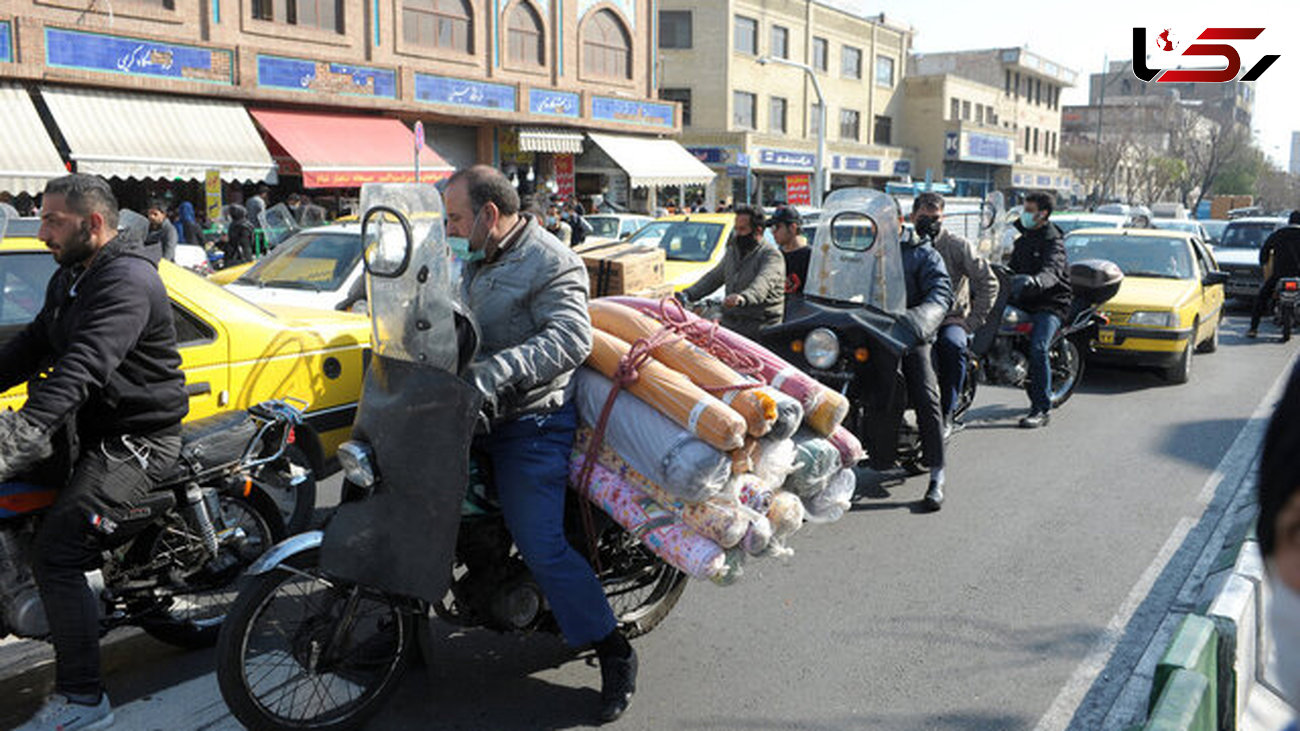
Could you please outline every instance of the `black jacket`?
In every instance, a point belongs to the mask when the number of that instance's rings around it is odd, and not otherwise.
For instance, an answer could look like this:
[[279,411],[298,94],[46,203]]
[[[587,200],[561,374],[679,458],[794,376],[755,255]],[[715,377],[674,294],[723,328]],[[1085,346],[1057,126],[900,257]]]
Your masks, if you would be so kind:
[[950,279],[941,255],[933,246],[927,242],[917,245],[902,243],[901,252],[905,279],[908,311],[903,319],[919,342],[932,342],[943,319],[952,306],[953,294]]
[[1276,230],[1267,238],[1260,251],[1260,262],[1263,267],[1271,257],[1273,261],[1272,272],[1273,278],[1294,277],[1300,277],[1300,226],[1289,225]]
[[1066,251],[1061,230],[1051,223],[1035,229],[1025,230],[1017,220],[1014,225],[1021,234],[1015,241],[1009,266],[1013,273],[1029,275],[1033,278],[1033,286],[1024,293],[1015,304],[1028,312],[1051,312],[1064,322],[1068,316],[1072,297],[1070,285]]
[[83,438],[150,433],[178,426],[189,410],[169,297],[156,268],[139,244],[119,237],[105,244],[88,267],[60,267],[49,281],[44,306],[34,321],[0,349],[0,391],[28,380],[29,397],[21,412],[34,422],[53,431],[75,417],[78,431]]

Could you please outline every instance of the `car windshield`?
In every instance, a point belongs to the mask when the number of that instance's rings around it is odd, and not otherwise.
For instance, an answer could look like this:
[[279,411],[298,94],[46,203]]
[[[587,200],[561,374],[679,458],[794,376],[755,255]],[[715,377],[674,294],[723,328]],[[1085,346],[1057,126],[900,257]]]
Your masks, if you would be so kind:
[[1221,221],[1209,220],[1202,223],[1211,241],[1217,243],[1220,239],[1227,226],[1227,221]]
[[0,300],[0,344],[6,343],[25,328],[43,308],[47,285],[58,267],[51,255],[42,251],[25,252],[13,252],[0,255],[0,285],[3,289],[3,296]]
[[694,262],[708,261],[719,243],[724,227],[722,223],[688,221],[656,221],[647,225],[629,239],[629,243],[638,243],[658,246],[665,250],[667,258],[671,260]]
[[1051,221],[1064,233],[1068,233],[1075,230],[1083,228],[1118,228],[1117,222],[1109,219],[1082,217],[1069,217],[1067,218],[1052,218]]
[[1270,222],[1232,222],[1225,229],[1219,241],[1219,245],[1226,248],[1248,248],[1259,249],[1270,234],[1279,226]]
[[10,218],[4,232],[4,238],[36,238],[37,236],[40,224],[40,219],[34,217]]
[[238,278],[235,283],[244,285],[320,291],[331,291],[339,289],[359,262],[362,248],[360,234],[312,231],[300,233],[276,247],[269,255]]
[[1177,279],[1194,279],[1194,271],[1190,252],[1186,240],[1158,237],[1117,235],[1071,234],[1066,239],[1067,259],[1072,262],[1088,259],[1101,259],[1111,261],[1118,265],[1126,276]]
[[617,238],[619,235],[619,229],[620,221],[617,217],[611,216],[590,216],[585,218],[592,227],[591,236],[606,238]]

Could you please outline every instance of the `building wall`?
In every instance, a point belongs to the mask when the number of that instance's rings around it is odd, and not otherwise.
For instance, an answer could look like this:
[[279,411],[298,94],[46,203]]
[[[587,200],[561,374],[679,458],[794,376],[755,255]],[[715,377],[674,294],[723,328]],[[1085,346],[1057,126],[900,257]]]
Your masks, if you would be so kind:
[[1290,154],[1289,173],[1292,175],[1300,175],[1300,131],[1293,131],[1291,141]]

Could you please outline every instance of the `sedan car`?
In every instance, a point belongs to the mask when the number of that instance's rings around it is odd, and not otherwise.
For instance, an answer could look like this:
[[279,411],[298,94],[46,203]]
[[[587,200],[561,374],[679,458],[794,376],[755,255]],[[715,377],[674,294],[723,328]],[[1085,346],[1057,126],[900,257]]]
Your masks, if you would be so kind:
[[228,290],[252,302],[260,304],[281,304],[333,311],[345,299],[363,276],[361,230],[358,224],[337,224],[303,230],[295,233],[265,256],[225,285]]
[[1179,231],[1191,234],[1208,245],[1213,245],[1208,233],[1200,221],[1188,219],[1154,218],[1150,220],[1152,228],[1162,230]]
[[655,220],[649,216],[630,214],[606,214],[602,213],[585,216],[585,220],[592,226],[592,231],[587,237],[586,241],[600,240],[611,241],[627,239],[641,228]]
[[1070,233],[1065,240],[1068,260],[1103,259],[1115,262],[1126,275],[1117,294],[1103,305],[1103,313],[1110,323],[1101,327],[1093,356],[1100,361],[1161,368],[1170,382],[1183,383],[1189,379],[1193,352],[1214,352],[1217,348],[1227,274],[1219,270],[1215,260],[1202,241],[1189,233],[1148,229],[1083,229]]
[[1054,213],[1050,218],[1051,223],[1055,224],[1065,235],[1072,231],[1084,228],[1119,228],[1125,225],[1128,219],[1122,215],[1094,213]]
[[671,285],[676,292],[692,285],[721,261],[734,226],[735,215],[730,213],[705,213],[676,215],[659,218],[644,227],[628,239],[628,243],[658,246],[666,251],[665,283]]
[[1237,297],[1254,298],[1263,282],[1263,269],[1258,257],[1264,242],[1272,232],[1286,224],[1286,217],[1246,217],[1232,220],[1228,222],[1215,249],[1215,253],[1222,265],[1232,276],[1227,288],[1227,295]]

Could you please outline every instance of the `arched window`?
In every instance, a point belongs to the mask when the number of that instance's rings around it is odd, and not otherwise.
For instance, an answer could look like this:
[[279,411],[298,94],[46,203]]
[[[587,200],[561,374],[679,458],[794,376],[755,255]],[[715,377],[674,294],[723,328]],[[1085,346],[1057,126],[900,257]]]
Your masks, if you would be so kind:
[[522,0],[510,12],[507,24],[507,58],[511,64],[522,66],[545,66],[543,21],[528,1]]
[[582,42],[583,58],[583,70],[587,75],[609,78],[630,79],[632,72],[631,40],[623,24],[612,11],[607,9],[599,11],[587,22]]
[[402,0],[403,37],[406,43],[426,47],[453,50],[465,53],[473,53],[472,26],[472,14],[468,0]]

